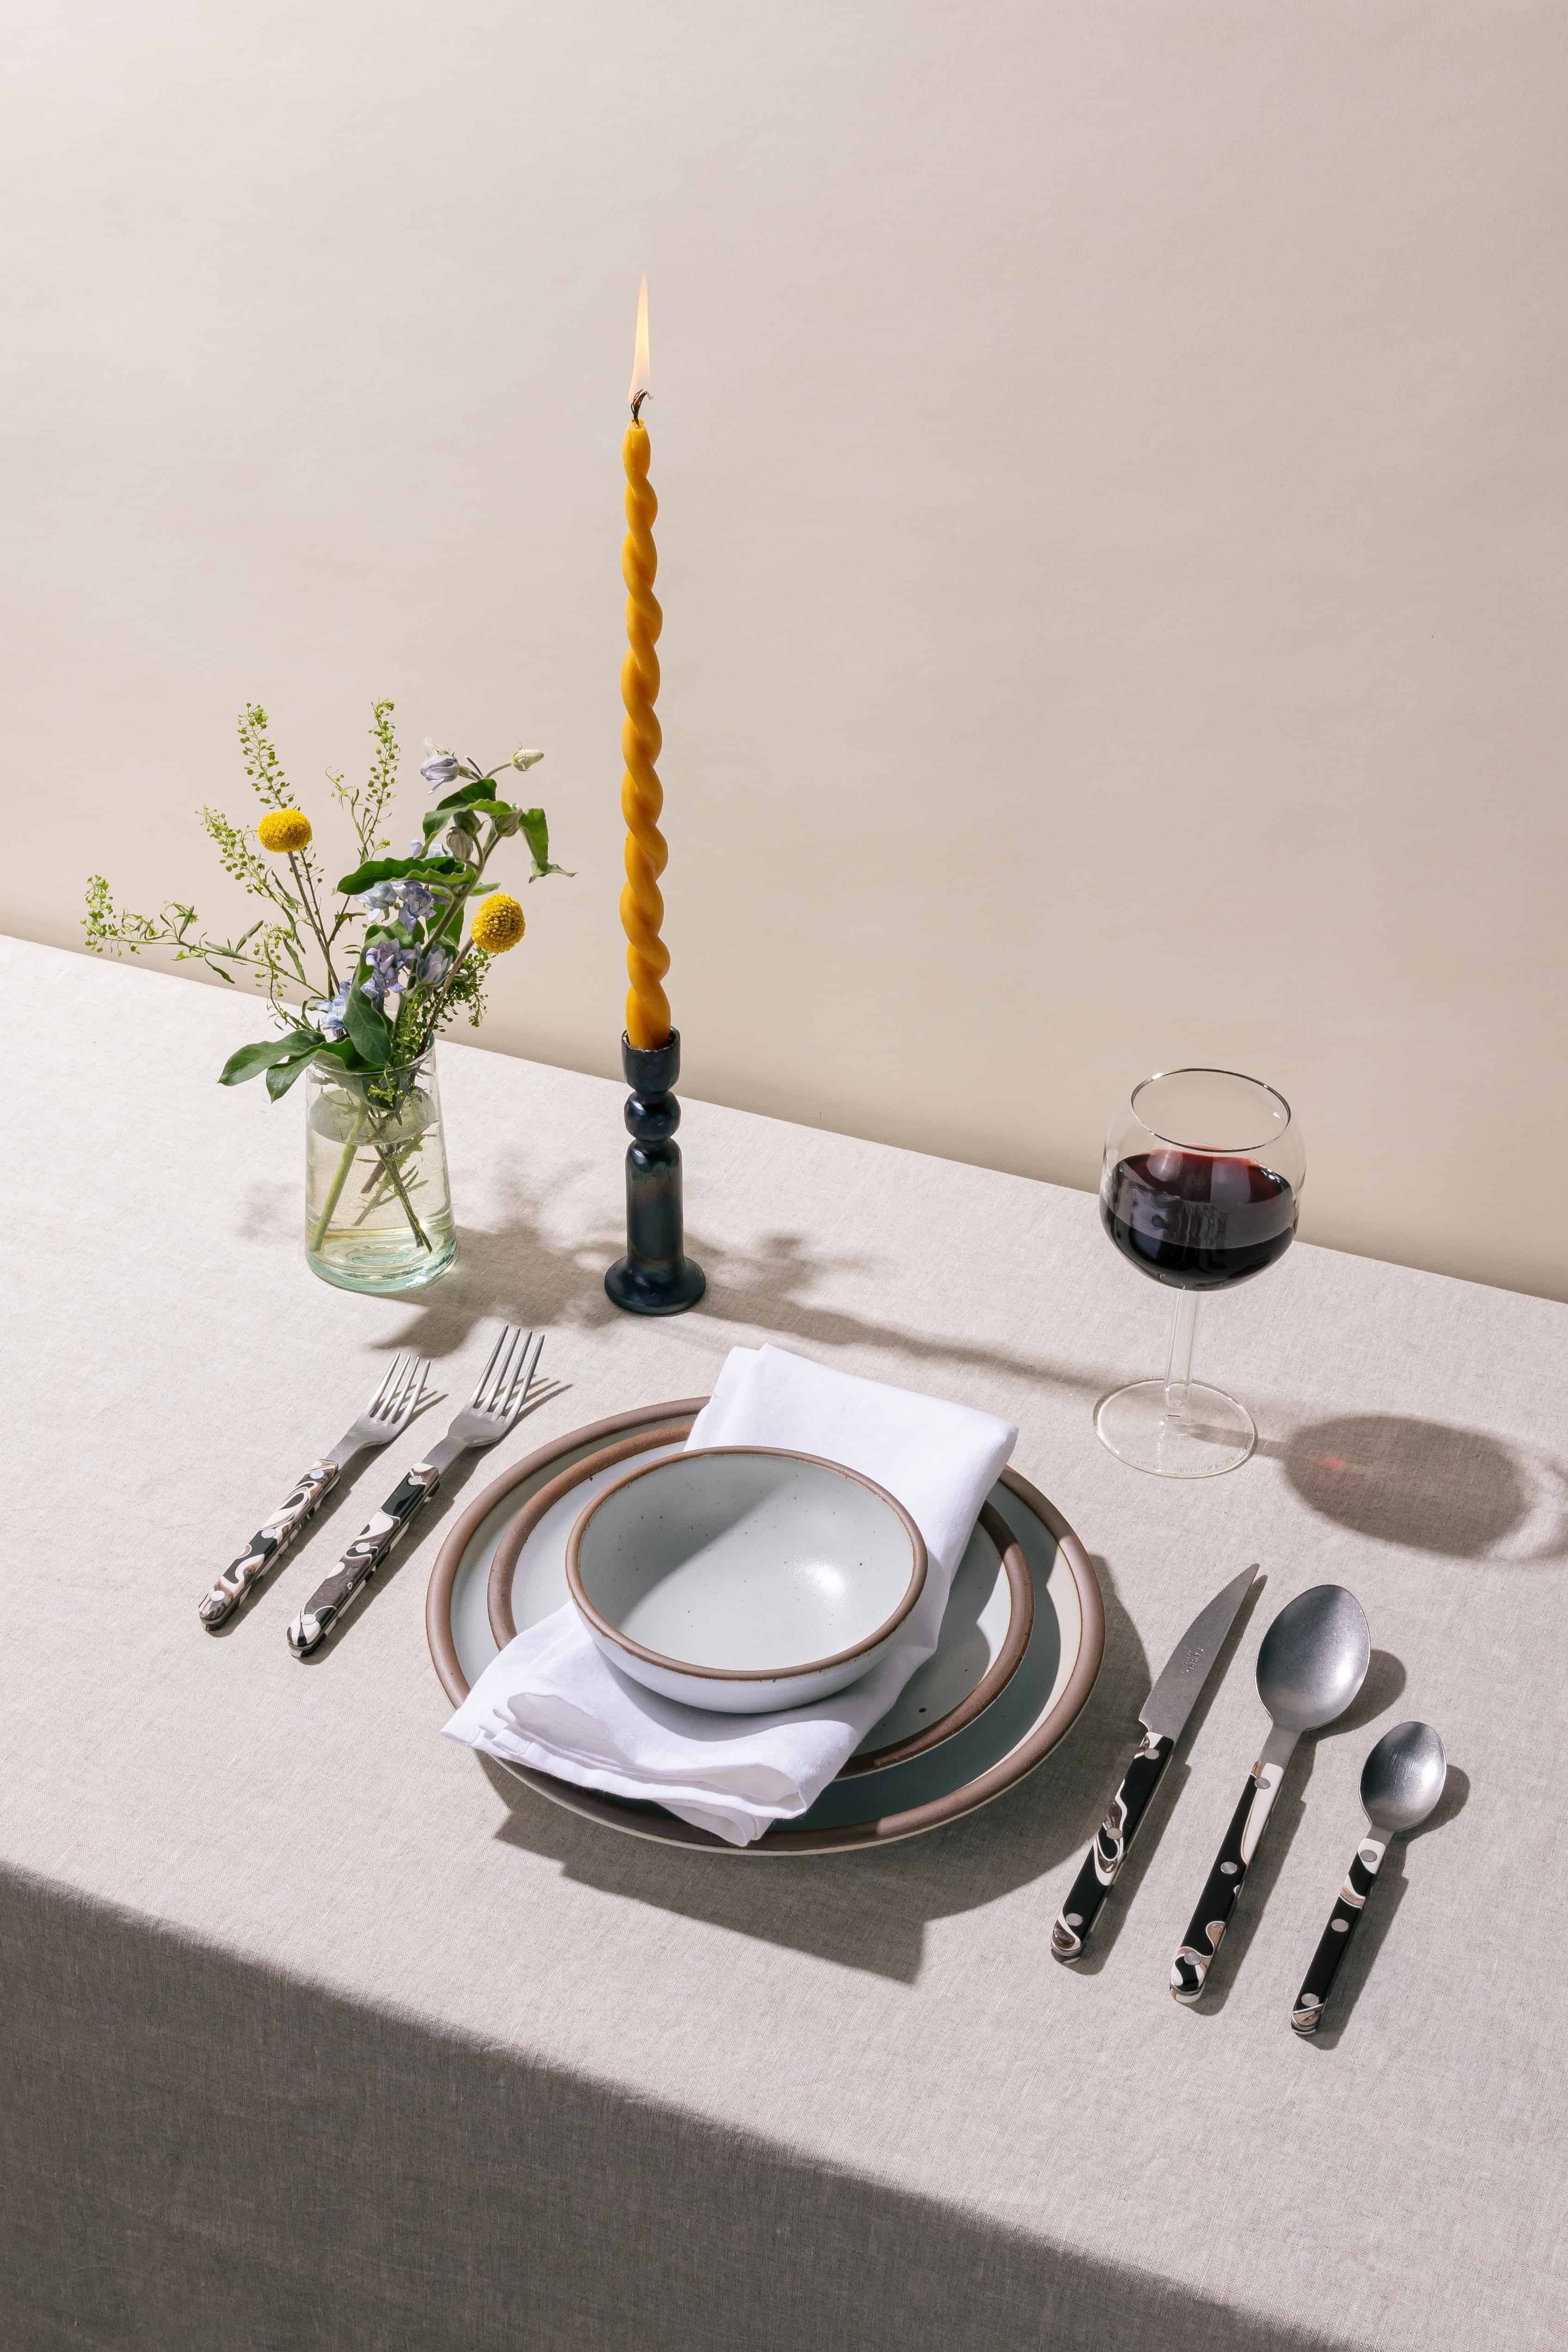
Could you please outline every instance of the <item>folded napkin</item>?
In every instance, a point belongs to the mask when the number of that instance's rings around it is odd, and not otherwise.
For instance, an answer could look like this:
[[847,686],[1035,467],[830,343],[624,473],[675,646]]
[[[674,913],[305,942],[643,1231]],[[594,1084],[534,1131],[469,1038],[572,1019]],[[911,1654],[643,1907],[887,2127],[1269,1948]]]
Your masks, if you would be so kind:
[[1016,1428],[974,1410],[846,1374],[772,1347],[732,1349],[687,1443],[687,1450],[731,1444],[775,1446],[835,1460],[868,1476],[899,1498],[920,1528],[928,1549],[928,1580],[897,1644],[868,1676],[817,1705],[764,1715],[723,1715],[673,1703],[617,1672],[593,1643],[571,1603],[515,1638],[486,1669],[444,1731],[480,1751],[625,1798],[650,1801],[733,1844],[748,1844],[773,1824],[805,1813],[935,1647],[952,1582],[986,1496],[1012,1453]]

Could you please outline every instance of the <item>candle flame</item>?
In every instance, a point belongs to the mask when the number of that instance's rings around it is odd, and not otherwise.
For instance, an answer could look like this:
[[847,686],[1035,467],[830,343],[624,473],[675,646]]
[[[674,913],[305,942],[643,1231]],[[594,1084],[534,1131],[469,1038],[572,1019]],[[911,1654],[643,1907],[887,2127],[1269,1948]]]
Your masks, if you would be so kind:
[[638,301],[634,361],[628,396],[632,405],[634,416],[637,414],[641,399],[647,397],[650,389],[647,304],[647,280],[646,271],[641,278]]

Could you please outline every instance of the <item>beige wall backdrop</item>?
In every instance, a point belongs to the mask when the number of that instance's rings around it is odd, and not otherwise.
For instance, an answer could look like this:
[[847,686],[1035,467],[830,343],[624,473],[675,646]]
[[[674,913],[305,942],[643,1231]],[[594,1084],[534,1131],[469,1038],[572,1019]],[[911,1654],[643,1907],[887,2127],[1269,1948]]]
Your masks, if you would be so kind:
[[426,733],[497,758],[521,740],[547,749],[535,782],[574,879],[533,889],[528,944],[498,972],[489,1045],[609,1074],[619,1037],[618,454],[638,269],[652,284],[673,996],[690,1093],[1088,1186],[1112,1098],[1154,1066],[1209,1059],[1271,1076],[1297,1102],[1310,1151],[1303,1230],[1313,1239],[1565,1297],[1563,474],[1568,17],[1559,0],[1370,0],[1279,9],[1247,0],[721,4],[721,0],[142,0],[132,8],[18,0],[4,131],[8,731],[3,923],[75,944],[83,875],[104,869],[133,905],[175,895],[222,919],[233,907],[190,814],[203,799],[247,812],[232,725],[243,699],[264,701],[301,802],[326,820],[324,770],[363,761],[371,699],[395,698],[412,814]]

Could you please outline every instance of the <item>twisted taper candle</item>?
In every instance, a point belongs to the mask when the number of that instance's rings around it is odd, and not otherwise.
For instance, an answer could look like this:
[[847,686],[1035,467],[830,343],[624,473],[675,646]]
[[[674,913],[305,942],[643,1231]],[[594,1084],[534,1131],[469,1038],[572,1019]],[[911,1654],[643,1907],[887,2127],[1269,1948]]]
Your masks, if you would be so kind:
[[660,677],[656,647],[662,624],[662,611],[653,591],[658,561],[652,529],[658,506],[648,478],[649,436],[636,410],[623,443],[627,532],[623,546],[623,575],[627,593],[626,616],[628,647],[620,676],[624,706],[622,808],[627,829],[625,856],[626,881],[620,898],[620,916],[627,940],[626,1036],[633,1046],[644,1050],[662,1046],[670,1035],[669,1006],[662,983],[671,958],[659,935],[665,908],[658,882],[668,860],[668,847],[657,823],[662,809],[662,789],[656,766],[663,738],[654,708]]

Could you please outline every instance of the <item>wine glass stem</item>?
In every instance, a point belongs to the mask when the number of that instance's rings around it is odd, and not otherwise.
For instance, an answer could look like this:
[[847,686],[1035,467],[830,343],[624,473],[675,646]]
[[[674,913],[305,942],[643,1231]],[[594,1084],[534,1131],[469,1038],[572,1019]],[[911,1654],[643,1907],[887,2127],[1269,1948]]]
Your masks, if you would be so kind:
[[1164,1404],[1166,1416],[1180,1423],[1186,1419],[1191,1365],[1199,1296],[1195,1290],[1177,1290],[1164,1381]]

